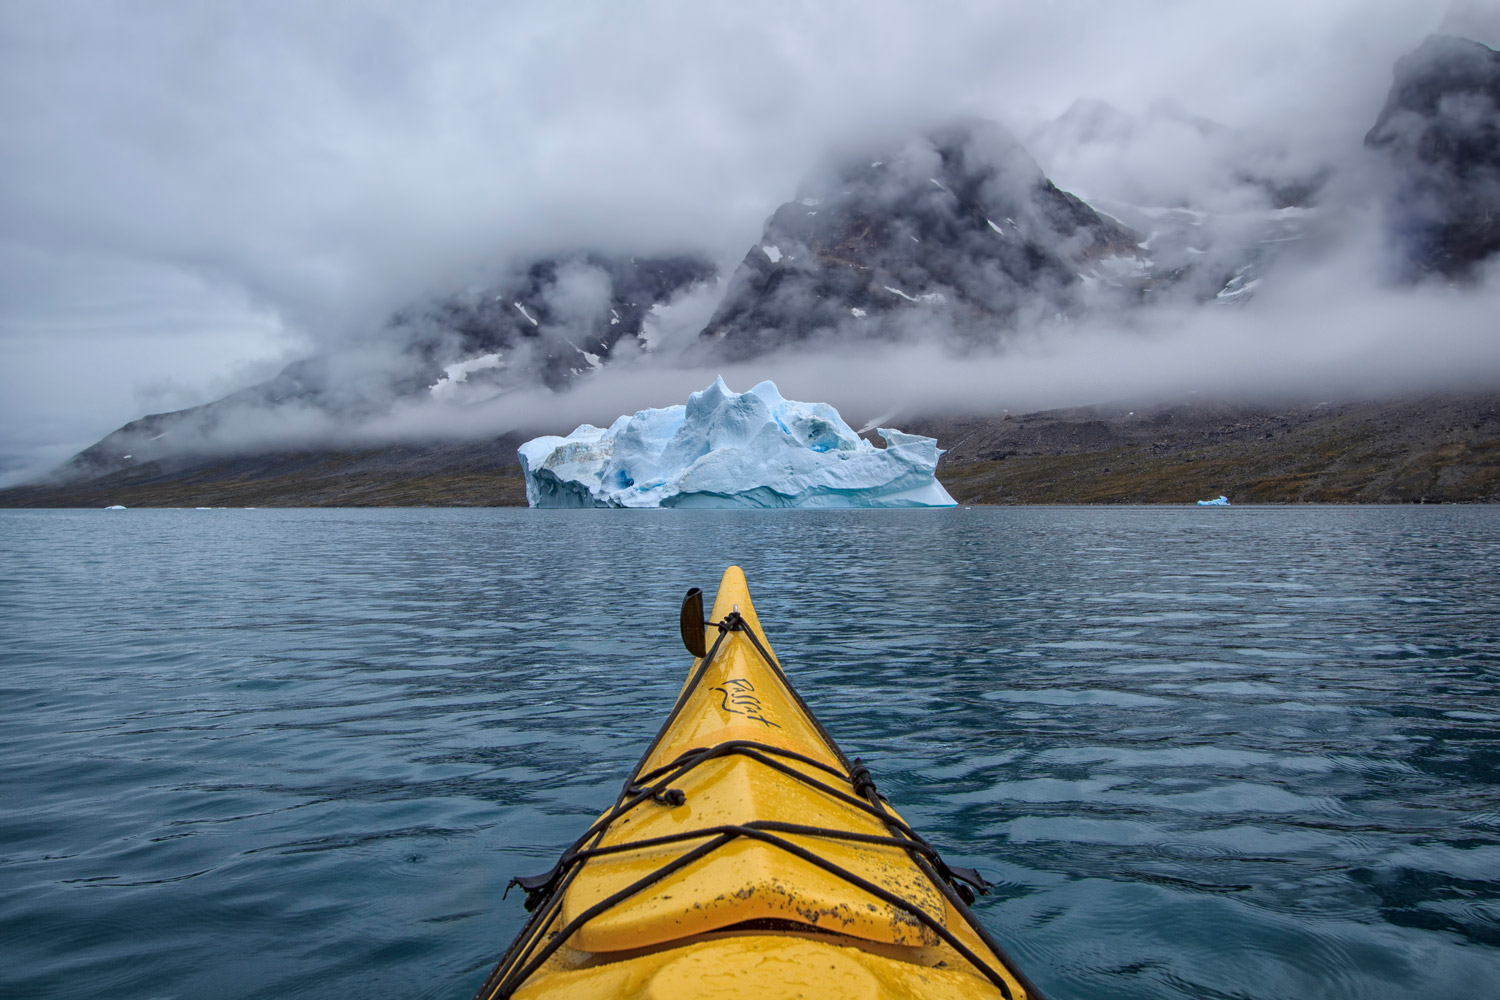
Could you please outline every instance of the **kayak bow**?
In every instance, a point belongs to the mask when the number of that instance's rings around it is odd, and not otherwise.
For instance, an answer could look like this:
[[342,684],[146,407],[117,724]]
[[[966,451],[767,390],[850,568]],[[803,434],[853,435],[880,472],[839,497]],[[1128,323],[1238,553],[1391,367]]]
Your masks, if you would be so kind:
[[1040,995],[965,905],[988,886],[975,872],[950,866],[886,804],[863,762],[846,758],[789,683],[760,627],[741,569],[732,566],[725,572],[707,625],[697,590],[684,603],[682,633],[695,661],[676,703],[611,808],[568,849],[549,873],[511,882],[525,890],[531,916],[479,991],[476,1000],[568,997],[580,1000],[696,1000],[817,996],[818,1000],[901,1000],[989,997],[1040,1000]]

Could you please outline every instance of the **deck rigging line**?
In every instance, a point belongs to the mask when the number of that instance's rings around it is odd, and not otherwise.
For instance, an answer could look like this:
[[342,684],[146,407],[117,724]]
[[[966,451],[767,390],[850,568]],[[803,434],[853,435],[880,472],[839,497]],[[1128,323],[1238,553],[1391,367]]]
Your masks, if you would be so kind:
[[[1009,1000],[1013,994],[1004,976],[960,941],[939,919],[915,904],[780,835],[808,836],[904,849],[1026,992],[1029,1000],[1044,998],[969,910],[976,893],[987,894],[990,885],[975,870],[946,864],[936,849],[889,809],[864,761],[847,758],[788,680],[781,667],[737,610],[710,624],[720,631],[655,736],[629,775],[613,807],[571,845],[547,873],[513,878],[505,890],[518,886],[526,892],[525,907],[532,915],[478,992],[475,1000],[507,999],[587,922],[738,838],[755,840],[808,862],[913,917],[963,957]],[[891,833],[887,836],[771,821],[709,827],[600,847],[608,828],[624,814],[648,802],[669,807],[685,803],[686,795],[671,784],[704,762],[732,755],[748,757],[819,792],[880,819]],[[733,632],[743,632],[843,767],[839,769],[795,751],[748,740],[734,740],[685,752],[671,762],[643,774],[644,767],[682,711],[727,638]],[[705,841],[585,910],[566,925],[547,935],[570,884],[590,858],[695,840]],[[850,786],[852,794],[790,766],[788,760],[814,769]],[[831,933],[808,924],[809,932]]]

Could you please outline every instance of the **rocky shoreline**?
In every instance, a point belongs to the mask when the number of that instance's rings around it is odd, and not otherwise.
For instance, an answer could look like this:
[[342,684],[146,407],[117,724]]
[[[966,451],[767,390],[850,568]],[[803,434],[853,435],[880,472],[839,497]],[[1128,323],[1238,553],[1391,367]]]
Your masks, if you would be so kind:
[[1256,404],[1195,401],[1143,407],[1092,407],[996,418],[918,421],[911,431],[935,436],[948,449],[938,474],[953,495],[966,503],[1183,503],[1227,494],[1232,501],[1254,503],[1345,503],[1500,502],[1500,394],[1477,394],[1374,402]]
[[[946,451],[938,477],[960,504],[1179,504],[1226,494],[1236,503],[1500,503],[1500,392],[1371,402],[1240,403],[1199,400],[1140,406],[1121,404],[1020,414],[897,419],[903,430],[935,437]],[[223,457],[144,465],[87,480],[35,484],[0,490],[0,507],[391,506],[525,506],[525,492],[515,448],[530,435],[514,434],[477,441]]]

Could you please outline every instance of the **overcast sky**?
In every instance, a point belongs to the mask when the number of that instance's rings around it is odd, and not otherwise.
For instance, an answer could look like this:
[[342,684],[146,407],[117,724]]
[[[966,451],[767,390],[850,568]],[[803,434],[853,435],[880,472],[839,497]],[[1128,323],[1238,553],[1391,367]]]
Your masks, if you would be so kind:
[[[1137,113],[1162,97],[1230,125],[1274,133],[1317,153],[1356,149],[1388,90],[1392,62],[1443,21],[1448,0],[1048,0],[785,2],[278,2],[8,0],[0,10],[0,468],[67,455],[139,414],[200,403],[272,373],[288,359],[369,329],[421,291],[458,285],[509,258],[583,246],[641,252],[701,248],[730,266],[758,236],[763,221],[828,153],[969,112],[996,119],[1023,133],[1088,97]],[[1488,4],[1466,4],[1471,22],[1493,16]]]

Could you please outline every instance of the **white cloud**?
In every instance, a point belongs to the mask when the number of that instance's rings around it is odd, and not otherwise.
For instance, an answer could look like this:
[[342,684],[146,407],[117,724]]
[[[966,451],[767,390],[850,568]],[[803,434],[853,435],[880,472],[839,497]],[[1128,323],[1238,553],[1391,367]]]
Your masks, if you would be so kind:
[[[936,7],[906,2],[634,3],[360,3],[19,0],[0,7],[0,157],[0,260],[29,259],[25,278],[0,274],[0,363],[14,387],[51,380],[50,392],[9,392],[2,411],[11,450],[89,441],[137,413],[104,386],[183,385],[160,403],[192,400],[299,341],[326,343],[368,336],[394,307],[437,286],[459,287],[516,256],[580,247],[646,253],[700,246],[731,267],[757,239],[762,221],[831,151],[867,145],[961,112],[997,118],[1023,130],[1090,96],[1139,112],[1163,96],[1235,126],[1276,130],[1301,149],[1353,150],[1383,99],[1393,61],[1440,21],[1445,5],[1396,0],[1100,3],[1089,0],[959,0]],[[197,289],[156,294],[114,320],[104,311],[79,328],[72,288],[144,269]],[[196,308],[212,316],[173,340],[171,315]]]

